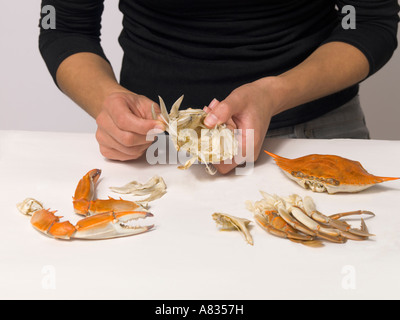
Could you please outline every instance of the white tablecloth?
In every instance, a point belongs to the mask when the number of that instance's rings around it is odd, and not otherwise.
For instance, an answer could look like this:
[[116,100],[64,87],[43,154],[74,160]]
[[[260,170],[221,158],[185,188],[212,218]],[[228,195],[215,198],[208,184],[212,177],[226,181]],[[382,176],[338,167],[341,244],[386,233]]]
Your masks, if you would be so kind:
[[[99,152],[94,135],[84,134],[0,131],[0,198],[1,218],[0,247],[0,298],[5,299],[222,299],[400,299],[400,181],[388,182],[357,194],[317,194],[303,189],[284,175],[268,155],[262,153],[252,175],[209,176],[202,165],[196,165],[186,171],[179,171],[176,164],[150,166],[145,159],[134,162],[123,163],[105,160]],[[98,197],[116,196],[107,187],[120,186],[132,180],[144,182],[156,174],[163,177],[168,187],[168,194],[150,204],[156,226],[153,231],[136,236],[103,241],[61,241],[44,236],[33,229],[28,218],[17,212],[16,203],[28,197],[34,197],[72,222],[79,220],[72,210],[72,196],[78,180],[93,167],[104,170],[98,188]],[[260,200],[259,190],[284,196],[294,193],[312,196],[320,210],[327,214],[359,209],[376,212],[376,217],[366,220],[369,230],[377,236],[366,242],[349,241],[345,244],[325,243],[324,248],[310,248],[270,235],[254,224],[251,232],[254,238],[254,246],[248,245],[237,232],[220,232],[211,217],[213,212],[223,212],[252,219],[252,214],[245,209],[245,200]],[[383,176],[400,176],[400,141],[310,140],[268,140],[264,147],[289,159],[313,153],[334,154],[360,161],[370,173]]]

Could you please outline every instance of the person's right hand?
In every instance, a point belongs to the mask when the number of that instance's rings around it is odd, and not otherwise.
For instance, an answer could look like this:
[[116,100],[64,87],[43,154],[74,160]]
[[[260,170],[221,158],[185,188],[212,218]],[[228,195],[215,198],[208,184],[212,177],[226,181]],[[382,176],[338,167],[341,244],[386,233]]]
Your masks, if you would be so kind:
[[[103,103],[102,110],[96,118],[98,129],[97,128],[96,138],[99,144],[101,154],[105,157],[111,160],[127,161],[137,159],[143,155],[148,148],[153,142],[156,134],[165,131],[165,127],[163,123],[152,118],[151,106],[154,104],[155,112],[160,113],[158,104],[144,96],[126,92],[116,92],[108,96]],[[153,132],[152,140],[148,142],[148,132]]]

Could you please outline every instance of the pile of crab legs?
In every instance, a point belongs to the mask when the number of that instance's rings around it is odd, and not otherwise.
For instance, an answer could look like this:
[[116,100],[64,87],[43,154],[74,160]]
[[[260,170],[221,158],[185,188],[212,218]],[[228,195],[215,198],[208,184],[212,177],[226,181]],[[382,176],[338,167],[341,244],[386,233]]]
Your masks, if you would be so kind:
[[343,243],[348,240],[363,241],[374,235],[369,233],[365,221],[361,217],[361,229],[354,228],[340,218],[356,215],[364,215],[375,216],[373,212],[361,210],[346,212],[327,216],[317,210],[316,206],[311,197],[302,198],[294,194],[285,199],[275,195],[271,195],[261,191],[263,199],[254,203],[247,201],[247,208],[254,213],[254,218],[258,225],[273,235],[306,245],[313,246],[320,246],[321,242],[317,238],[326,240],[337,243]]
[[154,225],[146,226],[131,226],[128,222],[154,216],[138,203],[121,199],[95,199],[95,194],[96,184],[101,174],[101,170],[97,169],[93,169],[86,174],[79,182],[73,198],[73,205],[75,213],[86,216],[74,225],[68,221],[60,222],[61,216],[55,216],[56,211],[51,211],[48,209],[42,209],[36,210],[30,213],[32,226],[39,231],[53,238],[66,240],[75,239],[83,239],[98,240],[128,236],[143,233],[148,231],[154,227]]

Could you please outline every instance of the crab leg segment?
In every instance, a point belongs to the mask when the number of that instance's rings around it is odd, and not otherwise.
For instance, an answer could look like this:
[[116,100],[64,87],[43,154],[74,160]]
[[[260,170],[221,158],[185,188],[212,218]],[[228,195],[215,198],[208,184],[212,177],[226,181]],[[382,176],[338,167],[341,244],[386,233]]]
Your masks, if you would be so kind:
[[96,200],[90,202],[89,210],[88,211],[89,215],[94,215],[107,212],[118,212],[135,211],[139,209],[142,210],[143,208],[138,204],[134,202],[126,200],[121,199],[114,199],[110,197],[105,200],[100,199]]
[[93,169],[86,174],[79,182],[77,187],[75,191],[75,194],[73,198],[73,204],[75,213],[82,215],[87,215],[88,211],[89,211],[90,203],[93,199],[95,194],[95,186],[101,174],[101,169]]
[[329,236],[327,237],[336,239],[340,242],[345,242],[345,239],[358,240],[365,240],[365,236],[360,237],[349,232],[339,230],[339,229],[330,228],[322,227],[319,223],[315,221],[305,214],[303,210],[297,207],[293,207],[291,213],[296,219],[316,233],[319,237]]
[[133,212],[105,213],[82,219],[74,226],[68,221],[60,222],[60,217],[54,215],[55,211],[51,211],[43,209],[34,213],[31,219],[31,224],[39,231],[51,237],[58,239],[70,240],[71,239],[86,239],[97,240],[127,236],[143,233],[153,228],[153,225],[149,226],[130,226],[126,224],[133,220],[142,219],[154,216],[150,213],[146,212]]
[[318,234],[323,233],[329,236],[335,237],[339,237],[341,233],[337,230],[323,227],[318,223],[305,214],[304,211],[297,207],[293,207],[291,212],[294,217],[303,224]]
[[104,200],[100,199],[94,200],[96,184],[101,174],[101,170],[97,169],[93,169],[86,174],[79,182],[73,198],[73,204],[75,212],[80,215],[89,216],[107,212],[123,212],[132,211],[132,212],[144,210],[142,206],[134,202],[121,199],[114,199],[110,197]]
[[120,237],[129,236],[146,232],[153,228],[155,225],[147,226],[129,226],[127,223],[133,220],[142,219],[153,216],[150,212],[134,212],[104,213],[89,217],[78,221],[76,227],[77,231],[73,238],[80,239],[88,239],[97,240]]
[[68,239],[74,234],[76,230],[74,226],[70,223],[68,221],[60,223],[60,219],[63,216],[56,216],[55,213],[57,211],[52,211],[44,209],[37,211],[32,215],[31,222],[32,226],[39,231],[47,235],[51,236],[55,238],[64,239]]
[[[358,214],[363,214],[363,213],[367,214],[374,215],[372,212],[366,211],[356,211],[338,214],[336,219],[324,215],[317,210],[314,202],[311,197],[305,197],[303,202],[304,206],[305,213],[311,218],[321,223],[327,224],[341,231],[348,232],[357,236],[366,237],[375,236],[362,230],[352,228],[350,225],[343,221],[337,221],[340,217],[353,215]],[[352,237],[346,233],[347,237]]]
[[254,217],[256,221],[263,229],[272,234],[279,237],[288,239],[297,242],[306,242],[314,240],[314,237],[307,235],[302,234],[298,232],[288,224],[279,216],[277,212],[271,211],[266,211],[262,214],[256,213]]
[[289,225],[296,230],[300,231],[301,232],[310,236],[315,237],[317,236],[316,233],[307,228],[295,219],[283,208],[279,208],[278,211],[281,218]]
[[339,213],[329,216],[331,219],[336,220],[341,218],[344,217],[356,215],[361,215],[365,214],[366,215],[374,216],[376,215],[372,212],[371,211],[357,210],[358,211],[353,211],[341,213]]

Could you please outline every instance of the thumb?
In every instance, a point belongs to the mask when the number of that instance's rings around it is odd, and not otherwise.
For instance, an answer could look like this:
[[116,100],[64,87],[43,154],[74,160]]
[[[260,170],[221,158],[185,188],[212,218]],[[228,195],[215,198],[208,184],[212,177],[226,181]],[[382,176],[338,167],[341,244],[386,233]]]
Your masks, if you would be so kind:
[[217,125],[225,123],[229,121],[236,112],[235,107],[234,109],[234,104],[228,102],[230,101],[226,99],[226,100],[223,101],[215,104],[212,108],[210,108],[207,116],[204,121],[204,123],[207,127],[212,128],[213,128]]

